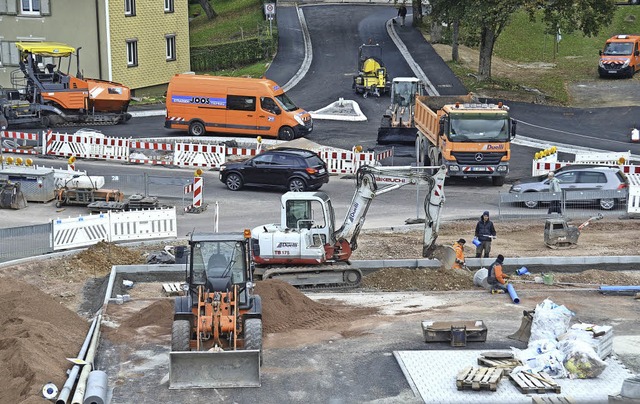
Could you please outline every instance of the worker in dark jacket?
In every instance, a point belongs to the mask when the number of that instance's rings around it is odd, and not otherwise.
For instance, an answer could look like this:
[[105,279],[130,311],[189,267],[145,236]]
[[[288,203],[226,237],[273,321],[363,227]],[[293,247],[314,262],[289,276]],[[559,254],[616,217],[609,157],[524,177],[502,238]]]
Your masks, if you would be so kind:
[[508,275],[504,274],[502,266],[504,259],[503,255],[499,255],[496,259],[490,266],[488,269],[487,283],[491,286],[491,293],[505,293],[507,290],[506,286],[507,284]]
[[476,226],[475,231],[475,236],[480,243],[480,244],[476,246],[476,258],[480,258],[482,255],[486,258],[488,257],[491,249],[491,243],[492,239],[496,237],[496,233],[493,222],[489,219],[489,211],[484,211],[481,217]]
[[400,17],[401,21],[401,26],[404,26],[405,24],[405,20],[407,13],[407,9],[404,4],[401,4],[398,10],[398,17]]

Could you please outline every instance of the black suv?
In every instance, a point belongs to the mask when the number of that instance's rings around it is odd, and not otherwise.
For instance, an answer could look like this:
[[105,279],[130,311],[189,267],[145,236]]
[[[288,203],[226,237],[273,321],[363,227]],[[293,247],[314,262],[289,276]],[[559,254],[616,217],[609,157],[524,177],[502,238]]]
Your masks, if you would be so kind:
[[246,184],[277,186],[284,186],[290,191],[299,191],[316,190],[329,181],[329,176],[326,164],[316,153],[308,150],[282,147],[266,151],[246,161],[223,164],[220,169],[219,179],[232,191],[240,190]]

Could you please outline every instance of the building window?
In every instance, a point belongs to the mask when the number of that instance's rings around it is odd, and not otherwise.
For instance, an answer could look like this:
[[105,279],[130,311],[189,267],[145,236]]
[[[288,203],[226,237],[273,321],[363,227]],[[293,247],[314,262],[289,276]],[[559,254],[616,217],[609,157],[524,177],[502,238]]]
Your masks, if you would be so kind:
[[167,61],[171,61],[176,60],[176,39],[175,35],[168,35],[164,38],[166,39],[166,59]]
[[137,40],[127,40],[127,65],[130,67],[137,66],[138,64],[138,59]]
[[40,0],[21,0],[21,6],[20,13],[23,15],[40,15],[41,9],[40,4]]
[[167,13],[173,13],[174,11],[174,0],[164,0],[164,12]]
[[125,16],[135,16],[136,14],[136,1],[134,0],[126,0],[124,1],[125,7]]

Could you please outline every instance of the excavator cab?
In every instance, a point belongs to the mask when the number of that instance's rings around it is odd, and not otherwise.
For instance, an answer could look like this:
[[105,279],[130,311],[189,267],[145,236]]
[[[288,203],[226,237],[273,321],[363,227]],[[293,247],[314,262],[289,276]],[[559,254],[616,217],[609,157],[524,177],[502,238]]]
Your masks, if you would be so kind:
[[374,95],[378,97],[388,92],[390,88],[390,83],[387,76],[387,71],[382,61],[382,51],[379,44],[371,45],[364,44],[359,47],[357,68],[358,73],[354,78],[352,87],[357,94],[362,94],[365,99],[369,95]]
[[184,295],[176,297],[172,330],[169,374],[169,389],[204,388],[259,387],[262,350],[262,313],[260,296],[253,294],[253,269],[251,257],[251,235],[247,229],[244,234],[216,233],[193,233],[189,242],[190,250],[186,282],[184,286]]

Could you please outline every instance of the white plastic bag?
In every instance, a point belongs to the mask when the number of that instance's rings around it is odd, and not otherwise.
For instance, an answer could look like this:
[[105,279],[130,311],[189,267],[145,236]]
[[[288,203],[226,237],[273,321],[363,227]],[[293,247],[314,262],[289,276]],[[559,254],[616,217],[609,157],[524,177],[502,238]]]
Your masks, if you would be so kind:
[[563,333],[567,332],[571,318],[575,314],[562,305],[557,305],[549,299],[545,299],[542,303],[538,304],[534,313],[531,328],[531,335],[529,341],[530,346],[534,341],[541,340],[549,340],[556,341],[557,337]]

